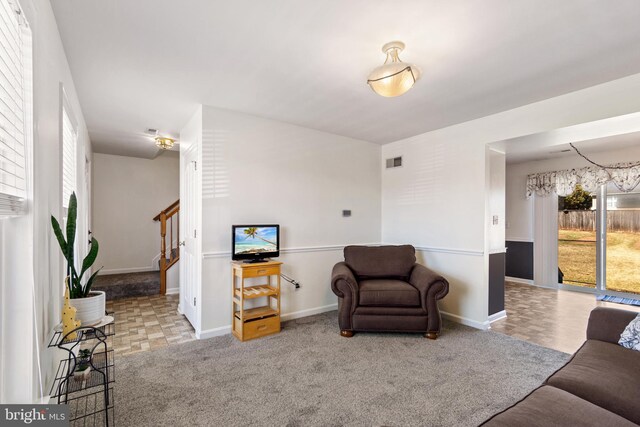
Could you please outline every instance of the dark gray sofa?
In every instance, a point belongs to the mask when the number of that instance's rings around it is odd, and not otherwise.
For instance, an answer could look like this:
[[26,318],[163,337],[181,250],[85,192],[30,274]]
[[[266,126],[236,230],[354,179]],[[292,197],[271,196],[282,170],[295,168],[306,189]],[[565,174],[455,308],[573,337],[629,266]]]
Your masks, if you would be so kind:
[[638,314],[630,311],[599,307],[591,311],[587,331],[587,340],[573,356],[567,364],[553,374],[539,387],[522,400],[484,422],[483,426],[497,427],[518,426],[536,427],[559,426],[640,426],[640,352],[624,348],[617,343],[625,327]]
[[441,319],[437,301],[448,293],[449,284],[443,277],[422,265],[416,263],[415,248],[409,245],[372,247],[362,246],[347,246],[344,250],[345,261],[334,265],[331,286],[339,301],[339,325],[342,336],[351,337],[355,331],[392,331],[419,332],[431,339],[436,339],[441,330]]

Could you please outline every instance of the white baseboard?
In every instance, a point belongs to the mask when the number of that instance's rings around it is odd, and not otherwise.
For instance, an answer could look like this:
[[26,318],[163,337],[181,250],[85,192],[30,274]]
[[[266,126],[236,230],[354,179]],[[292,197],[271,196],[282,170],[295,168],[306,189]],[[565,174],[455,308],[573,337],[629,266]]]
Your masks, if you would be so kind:
[[533,285],[534,285],[534,281],[530,279],[526,279],[513,277],[509,276],[505,276],[505,281],[507,281],[524,284]]
[[195,334],[197,339],[205,339],[212,338],[217,336],[226,335],[231,333],[231,325],[229,325],[220,327],[197,332],[197,330]]
[[[332,304],[294,312],[281,315],[281,321],[286,321],[305,317],[330,311],[337,310],[338,303]],[[195,334],[197,339],[206,339],[231,333],[231,325],[205,330]]]
[[490,315],[488,319],[489,323],[492,323],[499,320],[503,319],[507,317],[507,313],[506,310],[502,310],[492,315]]
[[303,310],[298,311],[281,315],[281,320],[286,321],[300,318],[322,313],[330,311],[337,310],[339,304],[335,303],[329,305]]
[[490,321],[481,322],[461,316],[441,311],[442,317],[448,320],[478,329],[483,330],[488,330],[490,327]]
[[119,274],[127,273],[144,272],[157,271],[150,267],[131,267],[133,268],[111,269],[104,269],[100,271],[100,275],[104,275]]
[[165,295],[169,295],[179,294],[179,288],[175,288],[171,289],[166,289]]

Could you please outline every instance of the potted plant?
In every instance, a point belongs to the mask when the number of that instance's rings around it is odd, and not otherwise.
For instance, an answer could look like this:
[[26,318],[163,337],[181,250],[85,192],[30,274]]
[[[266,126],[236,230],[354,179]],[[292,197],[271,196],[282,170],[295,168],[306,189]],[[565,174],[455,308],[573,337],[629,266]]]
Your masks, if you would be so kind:
[[55,217],[51,216],[52,227],[62,252],[67,262],[67,274],[70,302],[76,309],[76,319],[81,321],[81,326],[91,326],[100,322],[105,314],[105,293],[101,291],[91,291],[92,285],[100,269],[92,274],[83,285],[84,274],[91,268],[97,258],[99,247],[98,241],[92,237],[89,252],[83,261],[79,275],[75,265],[75,246],[77,211],[77,199],[75,193],[71,193],[69,201],[66,229],[66,237],[63,233],[59,223]]
[[77,364],[74,370],[74,378],[79,381],[88,379],[91,369],[90,358],[91,360],[91,351],[87,349],[79,350],[79,354],[77,358]]

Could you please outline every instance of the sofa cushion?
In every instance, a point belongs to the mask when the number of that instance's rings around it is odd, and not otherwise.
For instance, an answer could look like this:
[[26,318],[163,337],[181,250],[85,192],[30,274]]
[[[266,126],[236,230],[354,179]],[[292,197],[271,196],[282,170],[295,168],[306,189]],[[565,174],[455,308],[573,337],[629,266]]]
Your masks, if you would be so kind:
[[635,426],[631,422],[615,414],[562,390],[548,386],[542,386],[533,392],[527,397],[505,411],[497,414],[483,424],[482,426],[498,427],[502,426],[507,427],[519,426],[536,427],[561,426],[582,426],[586,427],[615,426]]
[[381,306],[396,307],[401,306],[420,307],[420,295],[418,290],[407,282],[389,279],[372,279],[359,281],[359,305],[364,306]]
[[596,340],[587,340],[584,344],[576,353],[568,364],[547,379],[546,384],[562,389],[594,404],[617,414],[635,423],[640,424],[640,410],[638,405],[640,394],[640,353],[614,344]]
[[377,247],[359,246],[348,246],[344,248],[344,253],[345,261],[354,273],[359,279],[374,278],[380,278],[384,277],[388,278],[405,279],[409,277],[416,260],[414,247],[410,245],[403,245],[401,246],[381,246]]

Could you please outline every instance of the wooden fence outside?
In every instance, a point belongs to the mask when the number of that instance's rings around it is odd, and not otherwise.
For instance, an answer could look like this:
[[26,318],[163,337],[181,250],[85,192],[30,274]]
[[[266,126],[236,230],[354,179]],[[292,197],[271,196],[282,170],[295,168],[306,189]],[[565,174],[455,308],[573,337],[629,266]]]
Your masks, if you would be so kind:
[[[558,214],[558,225],[559,229],[565,229],[587,231],[596,231],[596,211],[570,211],[564,212],[560,211]],[[640,210],[611,210],[607,212],[607,229],[613,231],[622,231],[640,233]]]

